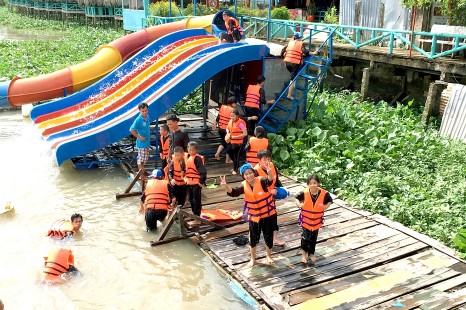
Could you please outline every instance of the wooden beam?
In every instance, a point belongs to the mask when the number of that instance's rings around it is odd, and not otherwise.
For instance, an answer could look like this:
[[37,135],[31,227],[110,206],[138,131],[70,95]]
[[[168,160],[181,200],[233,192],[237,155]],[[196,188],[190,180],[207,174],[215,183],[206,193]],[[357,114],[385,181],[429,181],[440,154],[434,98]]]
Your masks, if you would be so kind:
[[143,169],[142,171],[141,169],[133,179],[128,187],[125,189],[124,193],[120,194],[117,193],[116,196],[117,199],[141,195],[144,190],[144,183],[143,181],[142,190],[134,193],[130,193],[131,190],[139,179],[142,173],[144,173]]
[[151,241],[151,242],[152,247],[154,242],[155,243],[159,242],[164,239],[170,228],[174,222],[174,221],[178,215],[178,210],[175,210],[170,216],[166,223],[161,232],[155,240],[156,241]]

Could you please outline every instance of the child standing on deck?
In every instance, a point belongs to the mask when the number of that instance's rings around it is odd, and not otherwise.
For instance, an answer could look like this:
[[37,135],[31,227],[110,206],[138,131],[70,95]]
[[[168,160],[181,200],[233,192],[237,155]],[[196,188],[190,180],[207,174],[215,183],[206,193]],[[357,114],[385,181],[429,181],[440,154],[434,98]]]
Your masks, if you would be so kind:
[[331,204],[333,200],[329,193],[326,190],[319,188],[320,180],[316,174],[313,174],[308,177],[307,182],[308,188],[298,194],[296,197],[300,203],[301,213],[300,211],[299,222],[302,228],[301,247],[301,259],[302,263],[307,263],[307,256],[309,256],[312,262],[316,262],[315,249],[317,241],[318,231],[323,226],[324,212]]
[[187,187],[185,179],[186,171],[185,157],[185,153],[182,147],[176,146],[174,149],[174,153],[170,162],[169,167],[168,178],[170,183],[172,187],[172,195],[175,199],[172,204],[172,209],[179,204],[182,208],[185,203],[187,192]]
[[139,171],[142,171],[141,180],[145,180],[144,166],[147,161],[149,157],[150,139],[150,123],[148,115],[148,103],[143,102],[138,105],[138,107],[140,114],[134,121],[130,129],[130,133],[136,138],[136,147],[138,150],[138,157],[137,162]]
[[[274,165],[271,160],[271,152],[268,150],[261,150],[257,153],[258,161],[259,161],[254,168],[257,172],[259,176],[263,177],[267,177],[267,169],[271,169],[274,175],[274,179],[271,184],[268,188],[270,193],[274,196],[274,200],[277,193],[277,188],[283,188],[282,184],[278,177],[278,170]],[[271,216],[274,228],[273,231],[273,244],[282,247],[286,244],[278,239],[278,229],[279,231],[277,213]]]
[[240,118],[239,113],[237,109],[233,109],[230,114],[230,120],[226,130],[227,134],[225,138],[229,143],[227,153],[233,161],[233,168],[231,171],[232,175],[236,175],[239,167],[239,159],[244,139],[247,135],[247,129],[246,122]]
[[246,152],[246,161],[254,167],[255,165],[259,163],[258,152],[262,150],[270,150],[268,140],[265,136],[266,135],[265,130],[262,126],[257,126],[254,130],[254,137],[251,137],[245,148]]
[[259,243],[261,230],[263,234],[266,247],[266,262],[271,265],[274,264],[271,254],[271,250],[273,246],[273,229],[274,229],[272,217],[276,213],[274,201],[273,197],[268,188],[272,183],[274,176],[271,168],[267,167],[267,177],[259,177],[256,172],[250,164],[246,163],[240,167],[240,172],[244,180],[239,187],[232,188],[226,182],[225,176],[221,177],[221,186],[227,191],[227,195],[233,197],[237,197],[243,194],[245,203],[243,212],[246,212],[249,223],[250,263],[247,265],[251,267],[255,265],[256,259],[257,244]]
[[[186,161],[186,176],[187,188],[192,211],[194,215],[200,216],[202,208],[201,195],[201,189],[206,186],[206,180],[207,174],[206,169],[204,163],[204,158],[200,155],[197,154],[198,146],[196,142],[188,142],[188,153]],[[191,223],[193,225],[199,225],[201,221],[196,220]]]

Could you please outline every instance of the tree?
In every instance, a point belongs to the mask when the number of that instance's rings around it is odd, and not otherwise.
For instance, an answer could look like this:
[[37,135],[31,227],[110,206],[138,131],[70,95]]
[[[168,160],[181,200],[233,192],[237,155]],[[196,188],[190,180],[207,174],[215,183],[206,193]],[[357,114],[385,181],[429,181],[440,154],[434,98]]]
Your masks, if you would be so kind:
[[[466,26],[466,0],[437,0],[436,2],[441,4],[442,9],[442,13],[449,16],[449,25],[455,25]],[[436,0],[402,0],[402,6],[411,8],[416,6],[417,7],[428,7],[432,5]]]

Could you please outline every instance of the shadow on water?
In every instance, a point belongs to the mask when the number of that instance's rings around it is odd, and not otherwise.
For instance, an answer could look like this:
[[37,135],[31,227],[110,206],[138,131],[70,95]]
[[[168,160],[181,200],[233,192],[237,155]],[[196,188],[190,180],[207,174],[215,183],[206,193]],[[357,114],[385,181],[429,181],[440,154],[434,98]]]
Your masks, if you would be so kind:
[[44,30],[22,29],[14,29],[4,26],[0,26],[0,40],[20,41],[37,40],[58,40],[62,38],[68,34],[68,31],[50,30]]

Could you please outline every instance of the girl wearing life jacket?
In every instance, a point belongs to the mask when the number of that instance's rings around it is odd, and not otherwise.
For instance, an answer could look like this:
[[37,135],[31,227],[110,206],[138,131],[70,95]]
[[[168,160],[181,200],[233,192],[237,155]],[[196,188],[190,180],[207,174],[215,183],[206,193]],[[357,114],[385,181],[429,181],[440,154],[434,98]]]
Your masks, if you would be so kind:
[[[192,141],[188,143],[188,153],[186,161],[186,175],[187,189],[192,211],[194,215],[200,216],[202,211],[201,192],[202,188],[206,186],[206,180],[207,174],[206,169],[204,163],[204,159],[201,155],[197,154],[198,144]],[[190,224],[195,225],[199,225],[200,223],[197,219]]]
[[247,127],[249,136],[253,136],[255,128],[257,124],[260,110],[262,105],[269,103],[273,103],[275,101],[273,100],[266,101],[265,92],[263,88],[265,81],[265,76],[259,75],[257,79],[257,85],[249,85],[246,92],[245,102],[244,104],[246,116],[248,117]]
[[324,211],[332,204],[333,200],[330,194],[326,190],[319,188],[320,181],[317,175],[313,174],[308,177],[307,182],[308,188],[298,194],[296,197],[300,203],[301,210],[299,218],[299,222],[302,229],[301,248],[301,260],[303,263],[307,263],[307,256],[309,256],[312,262],[316,262],[315,249],[317,241],[318,231],[322,226],[324,218]]
[[246,122],[240,118],[239,113],[237,109],[233,109],[230,114],[230,120],[226,129],[227,133],[226,138],[228,138],[230,142],[227,151],[227,153],[233,161],[233,168],[231,172],[235,176],[239,167],[239,158],[243,143],[244,137],[248,136],[247,135],[247,131]]
[[[236,108],[236,104],[237,100],[235,96],[232,96],[228,98],[226,103],[220,106],[218,115],[216,119],[216,123],[212,125],[212,130],[217,129],[220,137],[220,143],[214,157],[218,160],[220,159],[220,155],[223,150],[227,148],[228,144],[225,140],[226,133],[227,133],[226,129],[230,120],[231,111]],[[226,159],[225,163],[232,163],[232,161],[228,154],[226,154]]]
[[227,195],[233,197],[237,197],[243,194],[245,202],[244,211],[248,217],[249,225],[250,261],[248,266],[254,266],[256,262],[256,255],[257,245],[259,241],[261,232],[263,233],[266,246],[266,262],[269,264],[274,264],[271,254],[271,250],[273,246],[273,231],[274,227],[273,220],[273,215],[276,215],[276,211],[273,197],[267,188],[272,184],[274,177],[271,167],[267,169],[267,177],[259,177],[256,172],[250,164],[245,164],[240,168],[240,172],[244,179],[240,187],[231,188],[226,182],[225,176],[221,177],[221,181],[220,185],[227,191]]
[[[283,188],[282,184],[278,177],[278,171],[275,165],[272,163],[271,159],[272,153],[268,150],[260,150],[257,155],[259,162],[254,168],[257,172],[259,176],[263,177],[267,177],[267,169],[271,169],[274,175],[274,179],[271,186],[268,187],[270,193],[273,195],[274,199],[277,194],[277,188]],[[277,246],[281,246],[282,248],[286,244],[278,239],[278,231],[279,231],[277,215],[275,213],[272,218],[274,228],[273,231],[273,244]]]
[[77,232],[81,227],[83,222],[83,218],[80,214],[75,213],[71,217],[70,221],[63,219],[58,220],[54,222],[48,231],[47,236],[58,239],[62,239],[66,237],[70,236]]
[[56,248],[58,249],[53,249],[48,253],[47,257],[44,257],[45,263],[43,268],[42,277],[41,277],[43,281],[52,282],[61,282],[63,274],[71,272],[75,273],[79,271],[74,267],[74,258],[73,254],[71,250],[60,248]]
[[246,153],[246,161],[254,167],[254,166],[260,162],[257,155],[259,151],[264,150],[270,150],[268,140],[265,136],[266,135],[265,130],[262,126],[257,126],[254,131],[254,137],[251,137],[245,147]]
[[182,147],[176,146],[174,149],[174,154],[172,155],[172,159],[169,166],[169,174],[168,178],[171,186],[172,196],[176,199],[172,203],[172,209],[177,205],[183,207],[185,203],[186,199],[187,191],[187,187],[185,179],[186,172],[185,153]]
[[164,221],[171,207],[172,198],[170,192],[170,187],[168,181],[164,179],[163,171],[155,168],[149,176],[149,180],[147,184],[144,192],[141,197],[139,214],[145,214],[146,230],[149,231],[157,229],[157,221]]
[[243,33],[243,31],[238,22],[235,18],[233,18],[227,10],[222,13],[222,17],[224,21],[227,32],[222,34],[221,39],[222,42],[232,42],[236,43],[240,41],[242,37]]

